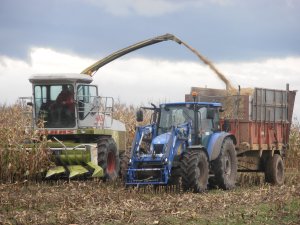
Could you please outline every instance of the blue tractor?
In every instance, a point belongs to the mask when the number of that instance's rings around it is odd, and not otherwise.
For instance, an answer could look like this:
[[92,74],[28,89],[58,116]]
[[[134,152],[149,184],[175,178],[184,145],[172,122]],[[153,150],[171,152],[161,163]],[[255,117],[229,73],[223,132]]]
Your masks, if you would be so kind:
[[235,185],[237,174],[237,160],[235,147],[236,139],[232,134],[220,130],[219,112],[223,110],[220,103],[204,102],[197,102],[185,102],[161,104],[158,108],[154,105],[148,108],[144,107],[137,111],[137,122],[143,121],[143,114],[144,110],[153,110],[150,125],[136,127],[135,138],[133,142],[125,181],[127,186],[132,185],[138,186],[145,185],[170,185],[181,184],[183,190],[187,191],[200,192],[208,188],[208,182],[212,184],[224,189],[232,189]]

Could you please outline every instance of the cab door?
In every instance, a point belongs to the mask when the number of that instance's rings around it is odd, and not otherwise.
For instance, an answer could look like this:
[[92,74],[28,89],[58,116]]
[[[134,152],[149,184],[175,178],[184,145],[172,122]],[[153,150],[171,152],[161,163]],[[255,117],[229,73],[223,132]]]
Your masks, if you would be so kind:
[[96,127],[100,126],[103,122],[101,117],[99,113],[101,110],[100,97],[98,97],[98,93],[97,86],[93,85],[83,84],[77,84],[76,89],[77,114],[78,126],[81,127]]

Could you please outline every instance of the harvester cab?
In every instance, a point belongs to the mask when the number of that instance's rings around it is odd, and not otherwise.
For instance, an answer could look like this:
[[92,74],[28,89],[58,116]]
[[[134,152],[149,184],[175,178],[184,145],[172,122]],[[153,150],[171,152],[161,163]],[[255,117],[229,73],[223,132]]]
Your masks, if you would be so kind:
[[54,159],[56,166],[47,171],[46,177],[49,177],[60,174],[68,174],[70,178],[85,174],[89,174],[93,177],[102,177],[110,179],[115,179],[119,172],[119,151],[125,151],[125,125],[119,121],[113,119],[113,98],[109,97],[99,97],[97,86],[91,84],[92,80],[91,76],[83,74],[45,74],[43,75],[34,75],[30,78],[33,88],[33,100],[28,104],[33,106],[33,128],[42,134],[47,136],[49,148],[52,150]]
[[[89,84],[93,81],[92,80],[91,76],[79,74],[61,74],[55,75],[51,75],[33,75],[30,79],[33,85],[34,101],[34,111],[35,125],[39,127],[39,121],[44,121],[43,127],[48,128],[64,128],[89,127],[93,125],[96,127],[112,127],[113,98],[109,97],[102,97],[98,96],[97,86]],[[110,117],[109,121],[104,117]]]
[[[216,174],[223,177],[221,181],[224,188],[231,188],[225,184],[234,185],[236,176],[235,157],[235,151],[231,134],[220,131],[219,122],[219,110],[221,110],[221,104],[209,102],[183,102],[181,103],[175,103],[161,104],[159,108],[153,108],[155,116],[151,118],[157,118],[152,124],[144,126],[137,127],[135,138],[133,142],[126,180],[126,185],[158,185],[177,184],[181,177],[183,189],[198,192],[206,189],[208,182],[210,166],[210,162],[217,159],[221,161],[220,156],[226,150],[222,149],[222,144],[228,142],[227,160],[225,159],[228,169],[222,174]],[[141,120],[142,111],[138,111],[136,119]]]

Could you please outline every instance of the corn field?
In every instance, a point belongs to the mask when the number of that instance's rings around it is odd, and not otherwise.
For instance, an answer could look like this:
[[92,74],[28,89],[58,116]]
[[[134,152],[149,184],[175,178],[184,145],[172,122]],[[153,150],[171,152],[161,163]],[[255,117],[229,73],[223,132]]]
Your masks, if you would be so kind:
[[[0,182],[10,182],[21,181],[29,179],[31,180],[38,179],[48,167],[50,163],[49,154],[45,146],[46,140],[34,133],[31,129],[26,130],[26,128],[30,123],[30,116],[24,114],[24,108],[19,104],[11,106],[6,106],[4,105],[0,106],[0,136],[1,140],[0,145]],[[32,150],[28,151],[24,145],[25,141],[33,141]]]
[[127,133],[127,150],[130,150],[133,139],[134,139],[135,131],[136,126],[139,126],[149,124],[151,119],[151,111],[149,110],[144,110],[144,121],[142,122],[136,122],[136,111],[141,107],[136,107],[132,105],[128,106],[119,102],[117,102],[114,107],[114,115],[113,113],[114,118],[124,123],[126,127]]
[[[25,106],[23,106],[19,103],[11,106],[4,105],[0,106],[0,136],[1,140],[0,145],[0,182],[10,182],[39,179],[51,164],[49,153],[45,147],[47,140],[30,129],[26,129],[31,123],[30,115],[23,112],[27,111]],[[147,110],[144,111],[144,120],[141,124],[136,122],[135,113],[139,107],[130,106],[117,102],[114,108],[114,118],[119,120],[124,123],[125,123],[127,131],[127,148],[129,151],[134,135],[136,126],[149,123],[151,118],[151,111]],[[291,128],[289,150],[285,161],[285,165],[288,170],[293,170],[300,171],[300,152],[299,148],[300,144],[300,125],[297,119]],[[32,150],[27,150],[23,143],[27,141],[32,142]]]
[[[114,183],[105,183],[100,180],[70,181],[62,180],[44,181],[40,179],[44,172],[51,164],[49,154],[45,146],[47,140],[33,132],[24,128],[30,124],[30,118],[24,112],[24,106],[18,104],[11,106],[1,105],[0,111],[0,225],[7,224],[116,224],[225,224],[300,224],[300,178],[299,174],[300,168],[300,155],[299,151],[300,137],[300,124],[296,121],[291,130],[290,141],[290,147],[285,164],[288,170],[293,170],[295,172],[287,175],[285,186],[279,187],[265,184],[262,176],[254,173],[240,175],[238,187],[234,191],[211,190],[205,193],[199,194],[176,192],[170,192],[163,189],[156,191],[152,189],[127,189],[118,181]],[[136,125],[142,125],[136,123],[135,114],[137,107],[116,103],[114,117],[124,122],[128,131],[127,142],[129,147],[134,135]],[[33,150],[29,151],[23,146],[25,140],[34,140]],[[149,123],[151,115],[147,110],[144,114],[144,123]]]

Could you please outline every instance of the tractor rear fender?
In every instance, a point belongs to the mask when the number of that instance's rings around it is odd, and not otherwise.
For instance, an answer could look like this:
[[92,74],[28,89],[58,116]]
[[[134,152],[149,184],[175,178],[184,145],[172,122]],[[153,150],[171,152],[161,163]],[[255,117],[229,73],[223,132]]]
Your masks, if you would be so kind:
[[221,150],[222,145],[225,138],[230,138],[232,139],[234,144],[236,144],[236,140],[235,136],[229,133],[225,132],[219,132],[221,133],[216,133],[212,134],[211,138],[210,139],[208,144],[207,151],[209,157],[209,161],[215,160],[219,155]]

